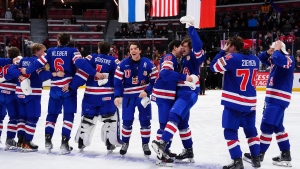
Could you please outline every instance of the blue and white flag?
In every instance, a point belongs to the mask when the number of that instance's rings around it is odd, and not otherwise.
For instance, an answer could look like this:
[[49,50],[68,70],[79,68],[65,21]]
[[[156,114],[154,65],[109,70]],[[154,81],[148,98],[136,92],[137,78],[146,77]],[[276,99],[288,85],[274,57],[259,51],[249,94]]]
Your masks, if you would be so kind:
[[119,0],[119,22],[123,23],[134,22],[141,22],[145,21],[145,0]]

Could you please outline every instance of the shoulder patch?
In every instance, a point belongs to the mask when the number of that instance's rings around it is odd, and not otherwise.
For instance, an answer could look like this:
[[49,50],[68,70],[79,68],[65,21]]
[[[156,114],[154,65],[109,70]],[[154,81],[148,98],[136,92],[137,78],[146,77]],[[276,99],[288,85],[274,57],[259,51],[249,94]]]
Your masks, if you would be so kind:
[[225,60],[228,60],[232,58],[233,56],[231,54],[227,54],[225,57]]

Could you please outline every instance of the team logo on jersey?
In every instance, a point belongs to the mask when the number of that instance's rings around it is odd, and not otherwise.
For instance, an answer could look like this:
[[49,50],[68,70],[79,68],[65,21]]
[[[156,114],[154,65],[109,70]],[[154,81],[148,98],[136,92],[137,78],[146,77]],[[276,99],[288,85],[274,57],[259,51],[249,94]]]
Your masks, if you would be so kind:
[[190,56],[188,56],[190,55],[186,56],[186,60],[190,60]]
[[152,100],[155,101],[156,101],[156,97],[154,96],[152,96]]
[[226,55],[225,58],[225,60],[228,60],[232,58],[232,55],[228,54],[230,55]]
[[138,76],[134,77],[132,77],[132,84],[138,84]]
[[25,98],[25,95],[18,95],[18,98]]
[[149,75],[148,74],[147,71],[144,71],[143,74],[145,76]]
[[10,91],[6,90],[1,90],[1,93],[8,94],[10,94]]
[[146,68],[147,67],[147,63],[145,61],[143,67]]

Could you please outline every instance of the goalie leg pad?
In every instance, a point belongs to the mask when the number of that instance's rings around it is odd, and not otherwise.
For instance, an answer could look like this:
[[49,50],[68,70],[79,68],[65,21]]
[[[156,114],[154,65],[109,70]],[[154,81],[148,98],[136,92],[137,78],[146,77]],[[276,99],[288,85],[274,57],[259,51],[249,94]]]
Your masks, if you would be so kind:
[[80,138],[81,138],[85,147],[90,145],[93,134],[97,123],[98,117],[99,116],[95,116],[92,118],[90,118],[83,116],[79,128],[75,137],[75,142],[78,143]]
[[112,145],[121,146],[120,132],[119,115],[117,111],[114,115],[107,117],[102,117],[101,119],[104,123],[101,130],[101,138],[103,142],[107,144],[107,140],[109,140],[109,141]]

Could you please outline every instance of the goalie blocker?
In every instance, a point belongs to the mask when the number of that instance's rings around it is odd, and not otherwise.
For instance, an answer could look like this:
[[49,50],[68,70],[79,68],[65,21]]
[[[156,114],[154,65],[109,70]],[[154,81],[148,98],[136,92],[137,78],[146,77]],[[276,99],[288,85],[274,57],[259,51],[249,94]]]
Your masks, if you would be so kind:
[[92,137],[98,120],[104,123],[102,126],[101,131],[101,139],[105,144],[107,146],[107,150],[111,150],[110,151],[114,150],[116,146],[121,146],[122,142],[120,138],[120,126],[119,113],[118,108],[116,112],[116,113],[112,115],[106,116],[95,116],[91,118],[84,116],[82,118],[79,128],[75,137],[75,142],[78,143],[78,147],[79,149],[83,149],[91,144]]

